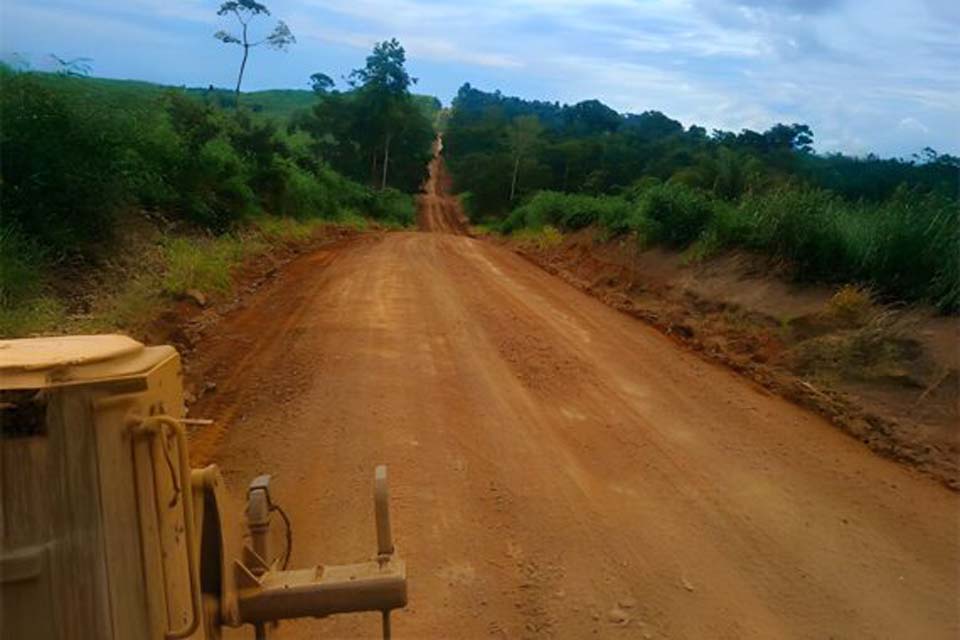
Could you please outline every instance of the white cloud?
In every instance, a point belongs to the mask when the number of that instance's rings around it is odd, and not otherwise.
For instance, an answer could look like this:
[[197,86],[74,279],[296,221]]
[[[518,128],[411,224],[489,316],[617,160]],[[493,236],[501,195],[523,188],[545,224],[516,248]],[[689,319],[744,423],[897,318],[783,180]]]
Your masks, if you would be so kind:
[[915,118],[911,117],[906,117],[901,119],[899,124],[900,128],[910,131],[918,131],[924,133],[929,133],[931,129]]
[[[522,66],[522,62],[511,56],[492,52],[477,51],[457,46],[452,40],[411,34],[399,36],[402,42],[409,58],[421,58],[446,62],[461,62],[471,65],[509,69]],[[318,26],[312,19],[301,16],[297,21],[296,33],[300,39],[313,39],[323,42],[340,44],[368,51],[375,43],[386,37],[372,32],[348,32],[338,29]]]

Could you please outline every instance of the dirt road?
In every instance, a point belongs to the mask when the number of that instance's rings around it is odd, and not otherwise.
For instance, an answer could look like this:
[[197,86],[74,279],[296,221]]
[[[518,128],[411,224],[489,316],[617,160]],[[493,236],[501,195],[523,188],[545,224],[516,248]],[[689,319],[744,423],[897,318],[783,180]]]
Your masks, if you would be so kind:
[[[269,470],[276,477],[274,494],[294,519],[294,565],[367,559],[375,551],[369,480],[375,463],[390,464],[395,538],[409,565],[411,606],[393,617],[396,638],[954,638],[958,636],[958,497],[937,483],[879,457],[820,419],[685,351],[660,334],[582,294],[502,248],[463,236],[412,232],[364,239],[298,260],[203,345],[197,362],[219,386],[192,413],[221,420],[229,429],[199,434],[198,448],[219,463],[237,495],[253,475]],[[372,614],[282,624],[279,638],[378,637],[379,616]]]
[[424,186],[424,193],[417,197],[418,217],[418,227],[424,231],[450,233],[464,235],[467,229],[467,223],[466,218],[461,209],[458,199],[447,196],[452,181],[443,164],[441,155],[443,146],[442,139],[438,137],[434,145],[434,157],[429,166],[429,177]]

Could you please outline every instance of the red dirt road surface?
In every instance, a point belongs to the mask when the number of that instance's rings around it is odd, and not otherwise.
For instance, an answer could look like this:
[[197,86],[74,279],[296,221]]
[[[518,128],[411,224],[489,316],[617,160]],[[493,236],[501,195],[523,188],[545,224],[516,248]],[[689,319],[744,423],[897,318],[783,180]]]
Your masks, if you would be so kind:
[[[958,496],[941,485],[874,454],[823,420],[682,349],[654,330],[612,310],[500,247],[453,234],[413,232],[370,237],[305,257],[293,264],[202,344],[195,364],[219,385],[192,410],[192,416],[216,418],[226,427],[198,434],[199,454],[220,464],[236,496],[256,473],[274,473],[273,494],[295,523],[292,566],[366,560],[375,554],[370,478],[377,463],[390,465],[394,537],[409,569],[410,605],[392,621],[395,638],[957,638],[958,634]],[[379,637],[378,613],[281,623],[277,638]],[[441,191],[423,199],[443,212],[458,212]],[[461,230],[459,217],[430,228]]]
[[418,211],[417,220],[419,228],[424,231],[450,233],[464,235],[467,231],[467,220],[461,209],[458,199],[445,195],[451,184],[451,180],[442,161],[442,138],[438,138],[434,146],[434,158],[429,165],[429,177],[424,187],[425,192],[417,197],[417,203]]

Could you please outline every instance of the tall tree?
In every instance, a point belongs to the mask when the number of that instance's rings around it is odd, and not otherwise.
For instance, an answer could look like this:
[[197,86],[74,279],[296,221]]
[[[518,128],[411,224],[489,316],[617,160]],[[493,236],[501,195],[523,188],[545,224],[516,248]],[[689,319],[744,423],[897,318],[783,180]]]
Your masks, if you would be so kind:
[[243,54],[238,76],[235,92],[235,102],[238,107],[242,81],[250,49],[265,44],[269,47],[278,50],[284,50],[291,44],[295,43],[296,39],[286,24],[282,20],[277,22],[272,32],[260,40],[250,40],[248,31],[249,23],[259,15],[269,16],[270,12],[266,6],[253,0],[230,0],[221,4],[217,14],[222,17],[232,13],[242,28],[239,36],[223,30],[216,31],[214,37],[226,44],[234,44],[243,47]]
[[[350,81],[352,85],[359,88],[360,101],[371,116],[371,124],[382,141],[382,164],[380,168],[380,189],[386,188],[389,167],[391,142],[402,133],[408,118],[411,105],[410,86],[418,81],[405,70],[405,50],[395,38],[375,45],[372,53],[368,56],[364,67],[353,71],[350,75]],[[377,160],[374,156],[372,163],[372,172],[376,172]]]
[[513,167],[510,188],[509,201],[513,201],[515,197],[521,160],[535,147],[543,130],[541,123],[536,115],[517,116],[506,131],[507,145],[510,150],[513,161]]

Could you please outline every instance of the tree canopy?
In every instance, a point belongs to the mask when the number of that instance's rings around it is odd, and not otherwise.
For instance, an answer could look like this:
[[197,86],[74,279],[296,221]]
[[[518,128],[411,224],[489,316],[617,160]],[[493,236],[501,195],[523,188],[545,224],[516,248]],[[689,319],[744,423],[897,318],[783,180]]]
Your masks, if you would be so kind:
[[351,72],[349,78],[350,90],[345,92],[331,91],[334,83],[323,73],[312,74],[311,82],[319,99],[312,111],[297,118],[294,126],[310,133],[316,141],[316,152],[340,171],[357,180],[365,181],[382,189],[391,186],[410,191],[417,190],[425,178],[434,132],[428,113],[420,99],[410,94],[410,87],[417,82],[405,69],[406,57],[404,49],[395,38],[375,45],[364,66]]
[[[848,199],[880,200],[891,197],[901,184],[927,192],[956,194],[959,159],[930,150],[911,160],[882,160],[875,157],[857,158],[838,154],[822,155],[813,152],[814,131],[805,123],[776,124],[765,131],[742,130],[738,133],[718,129],[709,134],[703,126],[683,124],[658,111],[621,114],[595,99],[571,105],[524,99],[479,90],[467,83],[458,90],[445,130],[445,154],[458,190],[471,193],[471,203],[486,216],[506,214],[514,200],[542,189],[595,195],[623,193],[639,180],[678,181],[731,200],[745,194],[793,184],[805,184],[829,189]],[[518,123],[535,121],[540,126],[536,145],[520,144]]]

